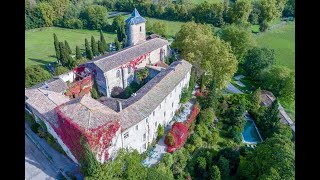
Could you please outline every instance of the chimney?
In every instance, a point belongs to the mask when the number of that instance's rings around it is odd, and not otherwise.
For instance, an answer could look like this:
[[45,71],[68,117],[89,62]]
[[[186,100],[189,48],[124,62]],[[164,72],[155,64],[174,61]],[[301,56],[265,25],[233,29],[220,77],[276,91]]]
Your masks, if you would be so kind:
[[122,105],[121,101],[117,100],[116,99],[117,103],[117,108],[118,112],[122,111]]

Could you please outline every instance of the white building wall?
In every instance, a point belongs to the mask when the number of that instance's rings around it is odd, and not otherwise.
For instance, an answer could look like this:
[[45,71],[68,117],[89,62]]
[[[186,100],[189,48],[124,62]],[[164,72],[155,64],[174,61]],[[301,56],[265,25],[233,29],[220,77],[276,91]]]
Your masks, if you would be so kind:
[[[140,153],[144,152],[146,149],[148,141],[147,140],[147,126],[145,118],[144,120],[143,120],[131,127],[121,133],[123,142],[123,148],[126,149],[131,149],[129,148],[135,149]],[[127,136],[126,138],[124,137]],[[128,137],[127,135],[128,133]],[[145,135],[145,139],[144,137]],[[136,129],[137,128],[139,129]]]
[[69,81],[71,84],[73,82],[76,76],[76,74],[72,71],[69,72],[61,75],[59,75],[59,79],[60,78],[65,82]]

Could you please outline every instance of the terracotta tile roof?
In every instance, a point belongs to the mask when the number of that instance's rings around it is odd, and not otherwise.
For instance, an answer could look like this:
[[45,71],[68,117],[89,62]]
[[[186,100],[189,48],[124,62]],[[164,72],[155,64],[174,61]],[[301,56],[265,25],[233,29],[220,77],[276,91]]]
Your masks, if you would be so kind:
[[59,109],[68,117],[74,122],[80,126],[86,129],[93,129],[105,124],[110,121],[119,120],[120,116],[116,112],[90,97],[86,96],[84,96],[72,100],[60,106]]
[[55,77],[51,79],[36,85],[31,87],[32,88],[38,88],[42,89],[56,92],[61,93],[63,92],[68,88],[66,83],[61,79],[59,77]]
[[49,122],[57,126],[57,118],[53,108],[57,107],[59,105],[69,101],[69,98],[59,93],[38,88],[34,88],[30,89],[26,89],[25,91],[25,95],[27,99],[26,102],[31,107],[40,114]]
[[97,66],[104,72],[106,72],[129,62],[145,54],[160,48],[164,46],[169,44],[170,43],[166,40],[159,38],[154,38],[133,46],[130,46],[114,53],[112,53],[102,56],[97,57],[92,60],[87,62],[88,63],[93,63]]

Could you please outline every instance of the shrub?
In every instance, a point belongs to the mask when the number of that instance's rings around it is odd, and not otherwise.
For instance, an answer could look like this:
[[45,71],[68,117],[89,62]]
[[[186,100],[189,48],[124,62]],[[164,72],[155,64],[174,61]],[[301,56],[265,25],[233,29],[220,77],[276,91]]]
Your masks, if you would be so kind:
[[191,99],[192,95],[192,91],[188,90],[190,89],[184,88],[183,89],[181,95],[180,103],[185,103],[189,101]]
[[123,88],[117,86],[113,88],[111,92],[111,97],[116,97],[120,95],[120,93],[122,93],[124,91]]
[[164,127],[161,125],[158,126],[158,132],[157,130],[158,134],[157,139],[159,139],[163,136],[164,132]]
[[25,87],[30,87],[39,83],[47,80],[51,78],[52,77],[50,73],[46,70],[40,66],[38,65],[32,65],[34,66],[30,66],[25,69]]
[[31,130],[35,133],[38,134],[39,130],[38,132],[40,125],[38,123],[35,123],[31,124],[31,128],[30,126]]
[[54,75],[56,76],[66,73],[70,71],[68,68],[61,66],[57,66],[55,69]]
[[167,136],[169,145],[172,146],[174,146],[175,145],[174,138],[170,132],[169,132]]

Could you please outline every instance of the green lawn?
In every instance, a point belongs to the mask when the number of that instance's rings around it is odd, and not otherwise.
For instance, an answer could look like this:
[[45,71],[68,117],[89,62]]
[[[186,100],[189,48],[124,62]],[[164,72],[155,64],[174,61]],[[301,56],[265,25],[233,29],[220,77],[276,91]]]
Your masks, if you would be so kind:
[[[79,30],[62,28],[54,27],[49,27],[47,28],[41,28],[25,31],[25,61],[26,67],[32,65],[38,64],[43,65],[47,63],[56,61],[55,56],[54,58],[55,53],[53,41],[53,33],[57,33],[56,34],[60,42],[61,41],[67,40],[73,52],[75,52],[76,45],[79,45],[80,49],[84,49],[85,38],[87,38],[90,44],[92,34],[97,42],[100,36],[99,31],[89,30]],[[104,33],[104,36],[107,42],[112,42],[116,36],[115,34],[110,34]]]
[[[168,28],[168,33],[169,39],[175,36],[175,34],[179,31],[181,27],[185,22],[174,21],[164,20],[153,18],[145,17],[147,21],[148,21],[152,24],[156,22],[162,22],[166,24]],[[127,14],[129,15],[123,15],[124,19],[126,19],[132,14]],[[109,23],[112,23],[114,17],[110,18],[108,20]]]
[[289,68],[294,70],[295,68],[295,24],[294,22],[290,22],[290,23],[284,26],[277,29],[271,30],[256,36],[257,42],[260,46],[268,47],[271,48],[275,49],[276,59],[276,64],[285,66]]

